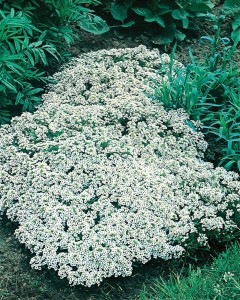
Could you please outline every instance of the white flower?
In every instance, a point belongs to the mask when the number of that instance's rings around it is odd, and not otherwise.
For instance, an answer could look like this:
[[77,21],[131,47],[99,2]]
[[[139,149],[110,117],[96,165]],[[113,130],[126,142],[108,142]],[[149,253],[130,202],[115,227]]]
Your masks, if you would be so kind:
[[[237,226],[233,217],[239,207],[240,188],[238,175],[220,168],[214,169],[212,164],[200,160],[207,146],[200,131],[196,132],[186,125],[187,115],[181,110],[166,112],[160,104],[152,102],[144,92],[153,93],[147,82],[150,77],[162,82],[157,72],[161,59],[157,50],[150,51],[141,46],[133,49],[104,50],[85,54],[74,60],[54,76],[57,82],[43,98],[44,102],[34,114],[23,113],[21,117],[14,118],[10,126],[4,125],[0,129],[0,211],[19,224],[16,235],[35,255],[31,260],[32,267],[39,269],[45,265],[58,271],[60,277],[67,277],[70,283],[89,286],[100,283],[104,278],[114,276],[129,276],[132,271],[132,263],[136,261],[146,263],[152,257],[166,259],[181,257],[194,235],[199,245],[207,245],[209,232],[230,232],[235,230]],[[169,56],[163,55],[162,60],[168,62]]]

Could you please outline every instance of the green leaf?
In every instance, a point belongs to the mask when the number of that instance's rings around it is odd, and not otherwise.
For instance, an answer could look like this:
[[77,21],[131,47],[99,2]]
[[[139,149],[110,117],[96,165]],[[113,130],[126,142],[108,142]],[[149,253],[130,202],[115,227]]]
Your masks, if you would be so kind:
[[[0,109],[0,124],[5,124],[9,122],[10,121],[10,117],[11,115],[9,111],[8,110],[4,110]],[[1,297],[1,293],[0,295]]]
[[23,95],[22,94],[21,92],[18,92],[15,102],[15,105],[19,104],[21,100]]
[[234,160],[231,160],[225,164],[224,167],[226,170],[230,170],[232,166],[235,162]]
[[239,43],[240,41],[240,28],[236,31],[232,32],[231,36],[235,43]]
[[22,53],[18,54],[12,54],[14,55],[9,54],[5,53],[7,54],[4,53],[4,54],[0,56],[0,62],[3,61],[1,62],[12,61],[19,60],[23,60],[23,56]]
[[137,14],[144,17],[144,21],[149,22],[157,22],[161,27],[165,27],[165,23],[163,19],[163,18],[160,17],[158,13],[154,14],[153,13],[152,11],[146,8],[132,8],[133,11]]
[[[170,4],[163,3],[159,3],[158,2],[157,7],[163,9],[168,9],[169,11],[172,10],[172,6],[168,5]],[[169,3],[171,2],[169,1],[168,1]]]
[[197,2],[187,5],[186,5],[189,10],[195,12],[206,12],[211,10],[214,6],[214,5],[211,1],[207,1],[207,3],[205,0],[204,4],[201,0],[201,2]]
[[134,23],[135,25],[135,21],[129,21],[129,22],[122,24],[121,27],[131,27]]
[[240,171],[240,160],[238,160],[237,163],[239,171]]
[[34,55],[35,60],[35,64],[39,62],[39,54],[38,49],[33,48],[32,50]]
[[17,54],[18,53],[21,51],[21,45],[16,37],[15,39],[14,37],[14,43]]
[[189,15],[185,10],[181,9],[177,9],[173,10],[171,14],[173,18],[177,20],[181,20],[183,24],[183,28],[188,28],[189,22],[188,17]]
[[185,39],[186,35],[180,31],[176,29],[175,36],[178,41],[183,41]]
[[47,30],[44,30],[41,34],[38,39],[39,41],[43,41],[45,38],[47,34]]
[[224,4],[224,8],[228,9],[232,9],[231,10],[235,8],[238,8],[240,5],[240,0],[225,0]]
[[227,147],[228,153],[229,155],[232,151],[233,141],[231,140],[230,139],[227,143]]
[[145,16],[143,17],[148,18],[152,17],[152,13],[151,10],[150,10],[146,8],[132,8],[133,11],[137,14],[141,16]]
[[13,45],[12,42],[11,42],[7,40],[4,42],[6,42],[11,52],[11,54],[16,54],[16,49]]
[[196,132],[197,130],[195,126],[194,125],[191,120],[187,120],[185,123],[194,131]]
[[14,8],[11,8],[10,15],[11,18],[13,18],[15,14],[15,12]]
[[17,91],[16,87],[11,83],[5,79],[3,79],[1,80],[4,85],[10,90],[16,93]]
[[165,23],[163,19],[159,16],[154,16],[150,17],[146,17],[145,20],[147,22],[157,22],[161,27],[165,27]]
[[29,101],[28,99],[24,99],[22,110],[22,111],[26,111],[28,107],[30,102]]
[[30,89],[30,90],[26,92],[26,95],[30,96],[31,95],[38,94],[38,93],[43,91],[43,89],[41,88],[34,88]]
[[98,34],[102,34],[108,32],[110,29],[108,25],[106,23],[101,17],[95,16],[88,16],[90,15],[84,17],[79,23],[80,28],[81,28],[86,31],[97,35]]
[[203,36],[200,38],[200,42],[206,40],[210,42],[212,45],[214,43],[214,39],[208,36]]
[[176,20],[181,20],[185,18],[189,15],[184,9],[177,9],[173,10],[171,14],[173,18],[178,19]]
[[12,62],[7,63],[6,61],[6,66],[13,71],[19,75],[22,76],[23,73],[24,75],[25,69],[21,67],[22,66],[16,63]]
[[176,34],[176,24],[174,23],[170,23],[170,25],[169,23],[158,37],[154,37],[154,43],[161,45],[168,44],[172,42],[173,42],[174,39]]
[[112,3],[111,8],[111,13],[114,19],[118,20],[122,22],[127,18],[128,9],[131,7],[132,1],[129,1],[125,2],[116,2]]
[[163,19],[159,16],[157,16],[155,21],[162,27],[165,27],[165,23]]
[[22,50],[23,50],[28,47],[29,43],[29,37],[25,35],[24,38],[23,42],[22,43]]
[[235,15],[234,20],[232,23],[232,27],[234,31],[235,31],[240,28],[240,11],[239,13]]
[[45,54],[43,50],[39,48],[38,50],[39,56],[40,57],[43,64],[43,65],[47,66],[48,65],[48,61]]
[[34,44],[34,47],[40,47],[38,46],[42,45],[43,42],[42,41],[38,41],[32,44]]
[[35,64],[35,63],[34,59],[32,55],[29,51],[25,51],[24,53],[28,58],[32,66],[36,65]]
[[59,57],[56,55],[59,55],[60,56],[56,49],[56,48],[51,45],[46,45],[42,47],[42,49],[50,54],[58,61],[59,61]]

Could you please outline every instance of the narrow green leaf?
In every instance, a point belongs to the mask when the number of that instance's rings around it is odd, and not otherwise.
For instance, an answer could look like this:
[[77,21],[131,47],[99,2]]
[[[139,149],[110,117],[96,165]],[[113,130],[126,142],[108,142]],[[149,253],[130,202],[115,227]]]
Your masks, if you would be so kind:
[[41,88],[33,88],[27,92],[26,91],[26,95],[30,96],[38,93],[44,90]]
[[22,110],[23,112],[26,111],[29,105],[29,100],[28,99],[24,99]]
[[11,8],[10,15],[11,18],[13,18],[15,14],[15,12],[14,8]]
[[235,162],[234,160],[231,160],[225,164],[224,167],[226,170],[230,170],[232,166]]
[[3,79],[1,80],[4,85],[10,90],[16,93],[17,91],[16,87],[8,81],[5,79]]
[[18,92],[15,102],[15,105],[19,104],[21,100],[23,95],[22,94],[21,92]]
[[33,57],[31,53],[29,51],[25,51],[25,53],[24,53],[28,58],[32,66],[35,66],[35,62]]
[[237,165],[240,172],[240,158],[237,162]]

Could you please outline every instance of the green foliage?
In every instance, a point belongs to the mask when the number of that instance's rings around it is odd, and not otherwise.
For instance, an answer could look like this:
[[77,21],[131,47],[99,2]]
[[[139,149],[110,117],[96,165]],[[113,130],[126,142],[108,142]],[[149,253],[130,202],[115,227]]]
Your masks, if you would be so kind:
[[69,25],[72,22],[76,22],[82,29],[95,34],[99,34],[109,30],[107,24],[100,17],[93,15],[93,10],[82,5],[87,3],[92,5],[100,3],[94,0],[85,1],[77,0],[32,0],[28,1],[22,0],[19,1],[13,0],[8,1],[0,0],[1,9],[0,12],[0,118],[0,124],[9,122],[11,115],[24,111],[28,111],[32,112],[37,105],[41,102],[41,95],[44,85],[51,80],[47,77],[46,68],[50,71],[58,62],[65,61],[69,56],[68,47],[74,40],[74,35]]
[[235,40],[239,39],[240,35],[240,0],[225,0],[224,5],[224,13],[231,15],[233,15],[234,21],[233,19],[232,26],[232,34],[231,36],[233,40]]
[[111,14],[115,20],[121,21],[121,27],[129,27],[136,23],[132,19],[131,21],[125,22],[128,16],[128,11],[131,7],[134,1],[135,0],[127,0],[123,2],[113,2],[111,6]]
[[189,299],[193,300],[204,299],[208,300],[213,299],[239,299],[240,295],[240,265],[239,261],[240,253],[240,246],[238,242],[236,242],[218,257],[214,259],[214,261],[211,266],[205,266],[202,268],[198,267],[197,270],[190,266],[188,272],[188,276],[184,276],[180,274],[172,274],[168,281],[161,278],[152,282],[149,288],[141,292],[140,297],[141,300],[152,300],[161,299],[184,300]]
[[157,0],[152,0],[143,2],[135,0],[120,0],[112,3],[111,8],[111,13],[113,18],[121,22],[124,27],[132,26],[136,22],[137,18],[134,19],[125,23],[129,16],[131,16],[133,12],[137,15],[142,17],[145,22],[157,24],[161,29],[162,34],[157,42],[160,44],[167,44],[171,42],[175,39],[182,41],[185,37],[184,30],[195,28],[193,21],[196,16],[203,16],[206,12],[210,11],[213,6],[212,2],[209,0],[194,0],[190,1],[182,0],[177,1]]
[[[200,62],[195,59],[190,51],[192,63],[185,67],[174,64],[174,54],[176,45],[172,53],[169,65],[165,66],[160,70],[160,74],[165,77],[162,85],[156,88],[156,100],[162,102],[167,109],[171,109],[184,108],[193,120],[202,122],[201,128],[207,139],[210,149],[217,148],[217,158],[219,165],[223,166],[228,170],[232,169],[240,171],[240,69],[231,61],[238,42],[237,40],[234,45],[229,46],[229,39],[220,37],[220,26],[223,20],[223,16],[215,20],[215,35],[213,38],[209,37],[202,37],[201,41],[207,41],[211,43],[211,54],[206,56],[205,62]],[[223,44],[223,48],[221,52],[217,48],[221,42]]]

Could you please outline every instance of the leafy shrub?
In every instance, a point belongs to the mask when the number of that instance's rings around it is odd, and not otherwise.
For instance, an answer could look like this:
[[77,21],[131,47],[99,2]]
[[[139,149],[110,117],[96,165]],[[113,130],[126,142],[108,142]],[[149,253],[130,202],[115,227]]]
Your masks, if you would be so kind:
[[183,30],[195,28],[194,19],[198,16],[203,16],[203,13],[210,11],[213,6],[212,2],[209,0],[193,0],[189,1],[183,0],[176,1],[170,0],[153,0],[142,2],[144,1],[126,0],[112,2],[111,9],[111,13],[114,19],[121,21],[124,27],[133,25],[136,20],[125,22],[130,12],[133,12],[137,15],[143,17],[145,22],[152,22],[162,28],[162,33],[158,41],[159,44],[167,44],[176,39],[182,41],[185,37]]
[[204,299],[239,299],[240,279],[240,265],[239,261],[240,255],[240,246],[238,242],[236,242],[218,257],[214,259],[214,261],[211,266],[206,266],[203,268],[197,268],[195,271],[190,265],[189,270],[189,275],[185,277],[181,275],[172,275],[168,281],[161,279],[155,281],[151,283],[152,289],[141,292],[140,300],[155,300],[159,299],[166,300],[164,299],[173,300],[182,300],[189,299],[193,300]]
[[94,0],[88,1],[72,0],[35,0],[27,1],[23,0],[19,1],[13,0],[8,1],[0,0],[2,8],[0,12],[0,78],[1,82],[0,89],[0,124],[8,122],[12,112],[20,109],[23,111],[33,111],[36,106],[41,102],[40,96],[43,90],[43,85],[50,80],[47,77],[46,66],[52,67],[58,62],[63,61],[69,56],[67,48],[74,40],[74,35],[69,25],[73,21],[78,22],[79,26],[85,30],[95,33],[102,33],[109,29],[106,24],[101,18],[94,15],[92,10],[82,5],[82,3],[99,3]]
[[[207,56],[205,61],[201,62],[194,58],[190,50],[192,63],[185,67],[179,66],[173,64],[174,50],[171,56],[171,62],[161,68],[160,72],[167,80],[157,88],[155,96],[157,100],[162,102],[166,109],[184,108],[192,120],[198,121],[202,122],[202,130],[207,139],[210,144],[210,148],[217,148],[219,166],[223,165],[227,170],[231,169],[240,170],[240,89],[240,69],[232,60],[238,41],[233,45],[229,47],[229,39],[220,37],[220,26],[223,20],[223,16],[215,19],[215,35],[213,38],[209,37],[202,37],[202,42],[207,41],[211,43],[211,53]],[[222,52],[218,51],[219,42],[223,44]]]
[[[142,46],[132,49],[117,49],[92,52],[74,60],[53,77],[57,83],[43,96],[44,102],[34,114],[26,112],[12,120],[11,125],[3,125],[0,129],[0,212],[5,212],[12,221],[18,222],[17,236],[35,255],[31,260],[32,267],[39,269],[45,265],[58,271],[59,277],[67,277],[71,284],[81,284],[89,286],[100,282],[106,277],[131,275],[133,261],[145,263],[153,257],[158,257],[166,260],[179,257],[186,251],[208,246],[208,241],[232,239],[239,231],[239,209],[240,187],[237,173],[227,171],[222,168],[214,169],[212,164],[204,162],[201,158],[207,145],[201,132],[195,131],[189,126],[188,116],[182,109],[166,112],[161,104],[152,102],[145,93],[151,93],[152,89],[148,86],[149,76],[158,81],[158,71],[160,60],[158,50],[150,51]],[[166,63],[170,58],[164,54],[161,59]]]
[[240,0],[225,0],[223,8],[223,12],[229,15],[233,15],[232,30],[232,34],[231,36],[234,41],[236,41],[240,36]]

